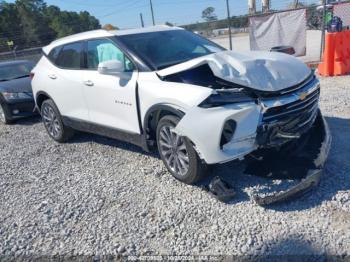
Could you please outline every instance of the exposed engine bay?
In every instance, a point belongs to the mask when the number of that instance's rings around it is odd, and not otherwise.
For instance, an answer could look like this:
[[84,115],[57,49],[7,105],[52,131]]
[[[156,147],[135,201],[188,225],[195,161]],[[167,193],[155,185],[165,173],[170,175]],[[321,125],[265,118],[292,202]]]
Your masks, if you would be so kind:
[[[197,67],[190,68],[189,70],[183,71],[163,77],[164,81],[175,82],[201,86],[210,88],[214,90],[215,94],[208,98],[210,101],[205,101],[198,106],[205,108],[213,107],[221,105],[215,103],[215,99],[221,100],[225,97],[233,101],[237,98],[237,102],[253,102],[262,108],[262,118],[257,129],[257,143],[259,147],[273,147],[280,146],[289,141],[297,139],[310,129],[317,116],[318,103],[320,92],[320,88],[317,84],[317,80],[312,72],[302,81],[296,85],[283,90],[273,91],[263,91],[239,85],[216,76],[208,64],[202,64]],[[299,99],[294,101],[282,101],[282,99],[295,91]],[[316,87],[313,87],[311,91],[305,88],[309,85],[316,83]],[[233,97],[229,98],[230,94]]]

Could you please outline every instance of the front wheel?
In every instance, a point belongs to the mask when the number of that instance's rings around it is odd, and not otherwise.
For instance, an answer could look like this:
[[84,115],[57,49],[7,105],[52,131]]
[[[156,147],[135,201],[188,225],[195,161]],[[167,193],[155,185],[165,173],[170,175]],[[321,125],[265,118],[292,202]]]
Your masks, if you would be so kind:
[[7,124],[11,124],[12,122],[9,115],[9,111],[7,109],[6,105],[4,105],[0,103],[0,123],[7,125]]
[[201,162],[191,142],[185,137],[180,136],[174,131],[176,126],[180,120],[178,117],[170,115],[168,116],[164,116],[159,122],[157,128],[157,143],[160,156],[168,170],[176,179],[188,184],[194,184],[203,178],[207,169],[205,164]]

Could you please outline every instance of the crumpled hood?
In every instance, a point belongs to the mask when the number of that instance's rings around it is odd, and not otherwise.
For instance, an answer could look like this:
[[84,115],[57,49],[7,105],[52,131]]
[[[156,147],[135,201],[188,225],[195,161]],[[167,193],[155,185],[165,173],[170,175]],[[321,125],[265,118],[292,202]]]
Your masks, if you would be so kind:
[[0,91],[12,93],[18,93],[23,92],[28,93],[32,93],[31,83],[31,79],[30,77],[26,77],[24,78],[16,79],[8,81],[2,82],[0,82]]
[[299,84],[309,76],[311,71],[305,64],[295,57],[281,53],[275,52],[268,52],[254,51],[238,53],[231,51],[225,51],[201,57],[158,71],[157,74],[163,77],[171,75],[195,68],[208,63],[214,75],[227,81],[261,91],[277,91]]

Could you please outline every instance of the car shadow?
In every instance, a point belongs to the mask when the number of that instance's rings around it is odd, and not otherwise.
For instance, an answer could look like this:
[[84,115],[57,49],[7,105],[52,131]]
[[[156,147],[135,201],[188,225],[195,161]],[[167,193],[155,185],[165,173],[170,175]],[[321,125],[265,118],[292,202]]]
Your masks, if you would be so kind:
[[299,262],[308,261],[327,261],[328,256],[325,250],[322,250],[315,246],[312,246],[312,242],[302,239],[297,236],[292,235],[281,239],[268,241],[256,246],[255,245],[253,250],[248,251],[248,253],[252,253],[252,255],[247,254],[249,256],[248,260],[259,261],[263,262],[272,261],[301,261]]
[[[320,205],[323,201],[330,200],[340,191],[346,190],[350,190],[350,162],[348,159],[348,154],[350,151],[350,140],[348,137],[350,133],[350,119],[337,118],[333,117],[325,117],[328,123],[331,131],[332,139],[332,143],[329,155],[321,179],[320,185],[316,187],[309,192],[299,198],[277,204],[269,205],[265,208],[284,212],[308,209]],[[251,175],[245,174],[245,162],[234,161],[225,164],[212,166],[209,176],[198,186],[202,187],[208,184],[214,177],[218,176],[230,184],[237,192],[236,198],[227,204],[234,204],[238,202],[251,200],[252,192],[257,193],[276,192],[284,190],[293,185],[297,184],[298,180],[294,181],[289,179],[281,179],[281,177],[268,177]]]
[[30,126],[36,124],[40,122],[41,122],[41,117],[39,115],[36,115],[28,117],[15,120],[12,124],[12,125],[17,126],[15,125]]
[[83,143],[92,142],[103,145],[108,146],[115,147],[124,150],[130,151],[136,153],[145,155],[156,158],[160,158],[159,157],[158,153],[154,152],[147,152],[145,151],[140,147],[136,145],[119,140],[114,139],[103,136],[100,135],[77,131],[77,132],[72,139],[67,142],[67,143],[71,144],[78,143]]

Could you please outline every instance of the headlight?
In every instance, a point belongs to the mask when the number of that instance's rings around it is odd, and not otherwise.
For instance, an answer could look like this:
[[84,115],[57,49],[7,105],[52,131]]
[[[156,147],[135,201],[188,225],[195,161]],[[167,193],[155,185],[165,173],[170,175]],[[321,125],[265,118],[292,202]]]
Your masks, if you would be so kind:
[[33,97],[34,96],[30,93],[14,93],[4,92],[2,93],[1,93],[5,100],[8,101],[18,100],[25,99],[32,99]]
[[253,102],[255,101],[255,99],[247,94],[243,91],[240,90],[238,91],[224,90],[226,91],[217,91],[217,93],[210,96],[200,104],[199,103],[199,107],[206,108],[216,107],[234,103]]

